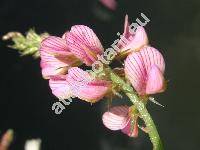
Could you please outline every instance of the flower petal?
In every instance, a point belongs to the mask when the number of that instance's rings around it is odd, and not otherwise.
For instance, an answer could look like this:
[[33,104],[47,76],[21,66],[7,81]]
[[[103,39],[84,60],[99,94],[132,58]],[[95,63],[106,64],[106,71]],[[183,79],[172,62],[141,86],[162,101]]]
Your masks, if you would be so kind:
[[153,94],[161,92],[163,92],[164,88],[164,79],[163,75],[160,70],[156,65],[153,65],[151,69],[148,74],[148,77],[146,87],[146,93],[149,94]]
[[68,55],[72,53],[69,51],[65,40],[59,37],[54,36],[50,36],[46,38],[41,42],[40,51],[44,51],[53,55]]
[[[159,88],[163,87],[164,81],[163,72],[164,74],[165,67],[165,63],[162,55],[159,51],[152,47],[144,47],[144,48],[139,51],[140,52],[134,52],[129,55],[125,61],[125,72],[126,76],[129,80],[137,92],[141,95],[150,94],[151,92],[156,93],[160,92],[159,89]],[[156,68],[154,67],[153,66],[156,65],[158,67]],[[147,87],[147,82],[149,82],[148,85],[148,90]],[[156,85],[153,87],[152,83]],[[158,82],[156,83],[152,82],[154,81]],[[158,77],[157,81],[156,78],[157,77]],[[157,76],[156,77],[152,77],[155,76]],[[161,89],[160,89],[161,91],[163,90]],[[153,67],[153,70],[152,69],[152,68]]]
[[149,46],[145,46],[140,52],[141,56],[142,55],[144,63],[147,73],[148,73],[153,65],[155,65],[159,68],[162,73],[164,73],[165,67],[165,63],[164,59],[162,55],[158,50],[154,48]]
[[145,94],[146,84],[146,80],[147,76],[145,68],[143,62],[143,58],[141,56],[140,52],[134,52],[128,56],[125,61],[125,74],[126,76],[129,80],[135,89],[140,95],[144,95]]
[[68,70],[68,76],[67,81],[68,81],[72,91],[73,95],[74,95],[81,99],[92,103],[97,101],[104,97],[110,88],[110,82],[103,80],[101,80],[93,79],[89,73],[80,69],[77,67],[73,67]]
[[67,45],[65,39],[53,36],[50,36],[42,41],[40,48],[41,64],[42,71],[43,77],[48,79],[50,76],[55,75],[65,74],[69,66],[74,66],[72,65],[78,64],[79,60],[68,50]]
[[[129,37],[133,35],[133,34],[130,33],[129,28],[129,24],[130,26],[128,19],[128,15],[125,16],[124,27],[123,36],[126,40],[127,41]],[[117,52],[121,52],[121,49],[126,46],[127,43],[126,42],[125,43],[121,37],[119,41],[117,44],[117,46],[120,50]]]
[[[137,118],[136,120],[132,120],[132,118],[130,119],[129,120],[127,124],[121,131],[125,134],[131,137],[137,137],[138,135],[138,127]],[[133,121],[133,125],[132,122],[131,121]]]
[[52,76],[57,75],[61,75],[66,73],[67,72],[67,68],[65,67],[61,68],[57,68],[52,66],[48,66],[42,69],[42,74],[43,78],[48,79]]
[[[125,16],[124,28],[123,37],[127,40],[120,39],[117,46],[120,48],[120,52],[124,54],[125,52],[128,53],[132,51],[136,51],[143,47],[144,46],[148,44],[148,38],[144,28],[142,26],[138,26],[135,32],[130,31],[130,24],[128,20],[128,15]],[[125,44],[120,44],[123,43]]]
[[142,26],[138,26],[134,34],[132,36],[129,32],[130,36],[128,38],[129,43],[124,47],[121,50],[121,52],[128,50],[129,51],[136,51],[143,47],[144,46],[148,44],[148,38],[144,28]]
[[60,75],[56,76],[52,76],[49,81],[49,85],[51,89],[53,94],[60,99],[67,99],[72,96],[72,93],[70,87],[67,82],[66,79],[66,75]]
[[127,106],[116,106],[112,108],[111,107],[109,111],[104,113],[102,117],[103,123],[105,126],[111,130],[118,130],[122,129],[127,125],[129,118],[128,114],[129,110],[129,107]]
[[45,67],[45,65],[49,65],[54,66],[58,68],[62,67],[69,66],[65,61],[64,59],[62,60],[60,56],[60,58],[56,58],[56,57],[44,51],[42,51],[41,54],[41,60],[42,64],[41,62],[41,67]]
[[103,48],[101,44],[101,43],[96,35],[93,31],[93,30],[86,26],[82,25],[76,25],[71,28],[71,31],[66,34],[66,38],[67,44],[71,52],[80,59],[87,65],[90,66],[93,62],[97,60],[97,54],[101,55],[103,52]]
[[40,65],[42,69],[42,73],[43,77],[48,79],[50,76],[54,75],[65,74],[67,70],[67,68],[69,65],[63,61],[60,61],[60,60],[56,58],[52,55],[44,51],[41,51],[41,60]]
[[130,33],[129,28],[130,24],[128,19],[128,15],[126,13],[124,24],[124,30],[123,35],[126,39],[127,38],[133,35],[132,33],[131,35],[131,31]]
[[116,0],[100,0],[101,3],[108,8],[112,10],[115,10],[117,8],[117,4]]

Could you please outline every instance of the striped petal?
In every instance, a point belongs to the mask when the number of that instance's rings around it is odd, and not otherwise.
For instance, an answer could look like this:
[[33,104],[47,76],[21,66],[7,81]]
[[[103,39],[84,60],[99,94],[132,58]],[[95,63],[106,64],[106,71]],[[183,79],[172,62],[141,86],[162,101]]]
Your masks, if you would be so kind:
[[125,61],[125,72],[126,76],[129,80],[135,89],[140,95],[151,94],[157,93],[162,91],[164,83],[164,79],[163,75],[165,68],[165,63],[162,55],[159,51],[152,47],[144,47],[144,48],[139,51],[140,52],[135,52],[130,54]]
[[41,64],[42,72],[44,78],[48,79],[50,76],[55,75],[65,74],[69,66],[73,66],[75,64],[80,61],[74,56],[74,54],[69,51],[66,43],[65,39],[53,36],[50,36],[43,40],[40,47]]
[[120,42],[124,42],[123,41],[121,38],[118,45],[120,49],[120,52],[125,52],[136,51],[143,47],[143,46],[148,44],[148,38],[144,28],[142,26],[138,26],[135,32],[134,33],[130,32],[130,24],[128,20],[128,15],[126,15],[125,18],[124,26],[124,30],[123,35],[127,42],[126,44],[125,42],[125,46],[120,45]]
[[108,8],[112,10],[116,10],[117,6],[117,4],[116,0],[100,0],[101,3]]
[[146,84],[146,80],[147,76],[143,61],[143,59],[140,53],[141,52],[134,52],[127,57],[125,61],[125,74],[126,76],[129,80],[135,89],[140,95],[144,95],[145,94]]
[[151,69],[148,74],[148,77],[146,87],[146,93],[149,94],[155,94],[153,93],[163,92],[164,88],[164,81],[165,83],[163,75],[160,70],[156,65],[153,65]]
[[128,115],[129,111],[129,107],[127,106],[115,106],[117,107],[110,108],[110,110],[109,111],[104,113],[102,117],[103,123],[105,126],[111,130],[119,130],[124,128],[127,124],[129,120],[129,116]]
[[[135,120],[129,119],[128,123],[127,124],[121,131],[125,134],[131,137],[137,137],[138,135],[138,126],[137,119]],[[133,124],[132,122],[133,120]]]
[[86,26],[82,25],[76,25],[71,28],[71,31],[66,34],[66,38],[67,44],[71,52],[85,63],[86,65],[91,66],[93,62],[97,60],[97,54],[101,55],[103,52],[103,48],[101,44],[101,43],[96,35],[93,31],[93,30]]
[[51,89],[53,94],[60,99],[67,99],[72,96],[72,91],[71,93],[70,87],[67,82],[66,79],[66,75],[59,75],[57,76],[52,76],[49,81],[49,85]]
[[149,72],[151,68],[154,64],[160,69],[161,73],[164,73],[165,67],[165,63],[164,59],[162,55],[158,50],[154,48],[149,46],[145,46],[140,52],[141,56],[142,56],[145,68],[147,72]]
[[57,68],[52,66],[48,66],[42,69],[42,75],[44,79],[48,79],[52,76],[57,75],[61,75],[66,73],[67,72],[67,68],[66,67],[62,68]]
[[[70,52],[67,46],[65,39],[58,37],[54,36],[50,36],[48,37],[41,42],[40,50],[41,56],[41,57],[44,61],[46,58],[46,57],[42,55],[47,54],[45,55],[50,54],[47,56],[50,56],[49,58],[51,57],[50,55],[54,56],[56,58],[60,61],[62,61],[62,62],[67,64],[70,65],[78,61],[77,59],[72,52]],[[67,34],[69,32],[66,32],[63,36]]]
[[68,55],[72,53],[69,51],[65,40],[59,37],[54,36],[50,36],[46,38],[41,42],[40,51],[44,51],[53,55]]
[[129,38],[130,36],[134,36],[133,35],[129,30],[130,23],[129,23],[128,19],[128,15],[125,16],[124,26],[124,30],[123,35],[125,38]]
[[73,95],[76,96],[81,99],[92,103],[97,101],[104,97],[110,88],[110,82],[103,80],[101,80],[93,79],[89,73],[80,69],[77,67],[73,67],[68,70],[68,76],[67,80],[71,88]]
[[127,51],[136,51],[143,47],[144,46],[148,44],[148,38],[144,28],[141,26],[140,26],[138,27],[137,28],[134,34],[134,35],[129,36],[128,38],[129,42],[125,47],[121,49],[121,52],[129,50]]
[[66,66],[67,66],[69,65],[65,62],[65,58],[62,59],[62,57],[56,57],[44,51],[41,51],[40,55],[41,53],[41,67],[45,67],[47,65],[54,66],[58,68]]
[[63,61],[60,61],[60,60],[56,58],[52,55],[44,51],[41,51],[41,60],[40,65],[42,69],[42,74],[45,79],[48,79],[50,76],[55,75],[64,74],[66,73],[68,64]]

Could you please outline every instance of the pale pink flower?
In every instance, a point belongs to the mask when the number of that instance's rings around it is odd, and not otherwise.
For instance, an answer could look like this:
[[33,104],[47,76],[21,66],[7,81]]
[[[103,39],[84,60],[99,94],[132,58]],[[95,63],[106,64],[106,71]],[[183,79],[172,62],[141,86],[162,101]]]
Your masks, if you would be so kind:
[[82,25],[74,25],[76,26],[72,26],[70,31],[66,34],[65,39],[66,37],[67,44],[71,52],[81,60],[87,65],[90,66],[97,60],[97,55],[99,54],[100,56],[103,52],[103,48],[100,41],[96,35],[93,31],[93,30],[86,26]]
[[101,3],[108,8],[112,10],[116,10],[117,6],[117,4],[116,0],[100,0]]
[[110,89],[110,82],[105,80],[93,79],[91,75],[87,72],[77,67],[73,67],[68,70],[68,75],[67,80],[70,86],[73,95],[81,99],[92,103],[97,101],[103,98],[107,93]]
[[165,67],[165,63],[162,55],[159,51],[152,47],[146,46],[139,51],[137,52],[133,52],[126,58],[125,63],[125,74],[127,78],[128,78],[132,85],[135,89],[140,95],[153,94],[161,92],[165,89],[165,83],[163,75],[164,73]]
[[109,111],[105,112],[102,117],[103,123],[105,126],[111,130],[120,130],[124,133],[131,137],[137,137],[138,133],[137,118],[135,118],[131,117],[130,110],[131,109],[127,106],[116,106],[111,108],[110,107]]
[[120,47],[120,52],[123,52],[128,53],[132,51],[136,51],[143,47],[144,46],[148,44],[148,38],[144,28],[142,26],[138,26],[134,32],[131,32],[129,26],[130,25],[128,19],[128,15],[126,15],[125,18],[124,29],[123,36],[125,40],[124,41],[122,37],[118,43],[119,49]]
[[48,78],[53,75],[65,74],[69,66],[78,62],[78,59],[70,52],[68,48],[65,40],[59,37],[51,36],[49,36],[41,42],[40,50],[41,62],[42,74],[44,78]]
[[51,76],[51,77],[49,81],[49,85],[51,89],[53,94],[60,99],[67,99],[73,96],[72,92],[68,83],[66,80],[67,79],[67,75],[57,75],[55,76]]

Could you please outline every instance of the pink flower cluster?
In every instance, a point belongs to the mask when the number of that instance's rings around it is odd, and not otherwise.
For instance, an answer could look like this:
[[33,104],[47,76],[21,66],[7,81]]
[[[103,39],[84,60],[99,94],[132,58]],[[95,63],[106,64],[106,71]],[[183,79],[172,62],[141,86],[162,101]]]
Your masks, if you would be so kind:
[[[79,66],[83,63],[88,66],[90,66],[98,60],[97,56],[103,54],[104,50],[100,41],[92,29],[83,25],[75,25],[61,37],[50,36],[42,41],[40,49],[42,74],[44,78],[49,79],[49,84],[53,94],[60,99],[67,99],[70,97],[74,96],[91,103],[98,101],[108,94],[112,92],[112,83],[109,79],[93,78],[89,72],[82,70]],[[128,55],[124,61],[124,70],[126,79],[140,96],[145,96],[162,92],[165,88],[164,72],[165,68],[165,63],[162,54],[156,49],[148,45],[148,37],[143,27],[139,26],[134,33],[130,31],[130,28],[128,20],[128,15],[125,19],[123,38],[118,42],[117,47],[118,48],[117,55],[125,54]],[[136,137],[138,132],[137,117],[139,116],[132,116],[130,112],[132,107],[124,106],[117,106],[112,108],[107,112],[104,113],[103,118],[103,122],[106,127],[112,130],[119,130],[131,137]],[[124,42],[125,40],[129,42]]]
[[52,88],[52,93],[60,99],[67,99],[73,96],[77,97],[83,100],[90,102],[95,102],[99,100],[109,91],[110,87],[110,81],[103,80],[97,79],[93,80],[91,75],[87,72],[77,67],[82,63],[86,64],[87,66],[91,66],[97,59],[97,54],[101,55],[103,52],[103,48],[100,41],[96,35],[93,30],[86,26],[82,25],[76,25],[72,27],[70,31],[65,33],[62,38],[53,36],[51,36],[43,40],[40,48],[42,73],[44,78],[49,79],[49,83],[51,90]]

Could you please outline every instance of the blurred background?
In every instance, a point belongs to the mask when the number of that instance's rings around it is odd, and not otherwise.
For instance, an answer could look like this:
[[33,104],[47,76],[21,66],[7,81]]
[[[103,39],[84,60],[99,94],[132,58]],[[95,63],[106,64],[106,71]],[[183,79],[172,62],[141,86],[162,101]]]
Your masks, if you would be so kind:
[[[166,77],[169,81],[167,91],[161,94],[156,95],[156,99],[166,107],[162,108],[152,103],[148,104],[148,108],[156,124],[166,150],[197,150],[200,146],[200,98],[199,98],[200,86],[200,0],[169,0],[165,1],[155,0],[152,1],[118,0],[116,10],[110,10],[97,0],[58,0],[54,1],[48,0],[0,0],[0,37],[10,31],[18,31],[24,33],[30,28],[34,28],[38,33],[47,32],[54,35],[60,36],[73,25],[78,24],[83,24],[91,27],[101,40],[106,49],[119,37],[115,33],[120,32],[122,34],[125,14],[128,14],[131,22],[135,22],[136,18],[140,17],[140,13],[144,13],[151,21],[145,27],[148,34],[151,45],[161,50],[166,60]],[[146,134],[140,132],[138,139],[130,138],[120,132],[114,132],[104,127],[101,118],[103,111],[108,106],[104,100],[91,106],[90,104],[77,99],[74,99],[70,106],[65,109],[61,115],[56,115],[51,109],[52,104],[57,100],[51,93],[48,85],[48,81],[43,79],[40,71],[39,60],[35,60],[31,57],[25,57],[21,58],[17,52],[7,47],[9,42],[0,41],[1,70],[0,85],[1,89],[0,106],[0,135],[9,128],[15,129],[15,137],[10,150],[19,150],[24,149],[24,144],[27,139],[36,138],[41,138],[42,142],[42,150],[131,150],[151,150],[151,145]]]

